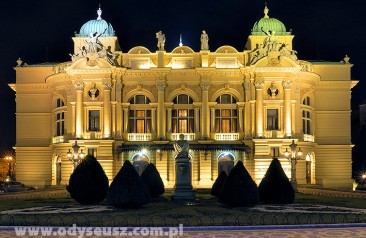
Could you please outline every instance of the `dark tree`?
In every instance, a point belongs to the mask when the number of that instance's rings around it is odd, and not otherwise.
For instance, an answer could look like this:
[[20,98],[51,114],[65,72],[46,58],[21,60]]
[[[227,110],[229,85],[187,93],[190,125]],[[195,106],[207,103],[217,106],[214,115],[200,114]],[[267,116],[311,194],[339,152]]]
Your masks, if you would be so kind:
[[150,199],[150,194],[148,189],[146,185],[145,185],[133,166],[129,161],[125,161],[122,167],[118,173],[113,180],[108,191],[107,196],[107,200],[108,204],[114,206],[118,208],[136,208],[140,207],[145,204],[149,203]]
[[81,204],[93,204],[101,202],[106,196],[108,189],[109,183],[108,178],[105,173],[103,169],[95,157],[91,155],[87,155],[82,161],[75,169],[71,176],[70,175],[69,184],[66,188],[69,193],[70,193],[71,197]]
[[148,188],[150,192],[151,197],[155,198],[161,195],[165,192],[164,185],[159,173],[154,164],[151,163],[147,165],[147,166],[141,175],[141,178],[142,180]]
[[221,189],[227,177],[227,175],[225,171],[222,171],[217,178],[214,183],[211,190],[211,195],[216,196],[216,197],[219,196],[220,192]]
[[293,188],[281,165],[280,161],[276,158],[274,158],[271,163],[267,171],[258,188],[260,196],[260,202],[268,204],[280,204],[293,203],[295,197],[295,193]]
[[231,171],[224,183],[221,189],[219,197],[219,201],[229,206],[240,206],[244,207],[249,206],[253,206],[259,202],[259,195],[257,186],[251,177],[241,161],[238,161],[237,163]]

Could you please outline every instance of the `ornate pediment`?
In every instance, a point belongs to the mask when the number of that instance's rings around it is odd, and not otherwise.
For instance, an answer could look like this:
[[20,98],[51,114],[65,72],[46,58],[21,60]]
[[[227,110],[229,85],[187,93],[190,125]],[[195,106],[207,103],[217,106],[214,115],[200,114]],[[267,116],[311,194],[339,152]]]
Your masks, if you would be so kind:
[[104,71],[109,73],[111,70],[115,68],[115,67],[110,64],[109,62],[104,59],[100,58],[96,55],[91,55],[90,57],[86,58],[82,58],[78,60],[69,66],[65,68],[66,73],[71,74],[69,75],[79,74],[77,73],[92,74],[96,72],[94,71],[98,71],[99,73],[104,72]]

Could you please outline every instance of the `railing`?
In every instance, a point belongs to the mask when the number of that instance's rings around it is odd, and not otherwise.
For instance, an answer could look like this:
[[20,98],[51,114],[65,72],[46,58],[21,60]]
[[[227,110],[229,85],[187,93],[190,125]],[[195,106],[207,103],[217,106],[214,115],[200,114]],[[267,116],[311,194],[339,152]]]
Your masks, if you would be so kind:
[[152,134],[150,133],[129,133],[128,136],[128,141],[148,141],[152,140]]
[[52,142],[53,144],[62,143],[64,142],[64,136],[57,136],[52,138]]
[[179,135],[182,134],[184,135],[184,139],[188,141],[192,141],[195,140],[195,133],[172,133],[171,136],[170,140],[171,139],[173,141],[179,140]]
[[265,138],[283,138],[284,136],[284,135],[283,131],[277,130],[267,130],[269,131],[265,131],[264,134]]
[[310,142],[314,142],[315,140],[314,136],[309,134],[304,134],[303,139],[305,140],[303,141]]
[[90,131],[86,133],[84,138],[87,139],[102,139],[103,137],[102,132],[96,131]]
[[239,133],[216,133],[215,136],[215,140],[220,141],[228,141],[239,140]]

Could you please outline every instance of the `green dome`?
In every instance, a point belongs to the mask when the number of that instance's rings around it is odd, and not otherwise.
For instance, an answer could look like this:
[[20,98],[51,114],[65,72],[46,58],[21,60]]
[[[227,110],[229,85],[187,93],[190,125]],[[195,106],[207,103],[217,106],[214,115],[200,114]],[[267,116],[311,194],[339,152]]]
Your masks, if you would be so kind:
[[275,18],[271,18],[267,15],[269,10],[266,5],[264,12],[265,16],[254,24],[251,34],[254,35],[266,35],[266,32],[275,32],[275,35],[290,35],[290,32],[287,32],[285,26],[282,22]]
[[87,37],[91,35],[89,34],[95,34],[95,33],[101,36],[102,37],[114,36],[116,34],[115,33],[111,24],[108,23],[104,20],[101,17],[102,12],[100,8],[99,9],[97,12],[98,14],[98,18],[95,20],[91,20],[86,23],[81,27],[80,32],[78,35],[78,36]]

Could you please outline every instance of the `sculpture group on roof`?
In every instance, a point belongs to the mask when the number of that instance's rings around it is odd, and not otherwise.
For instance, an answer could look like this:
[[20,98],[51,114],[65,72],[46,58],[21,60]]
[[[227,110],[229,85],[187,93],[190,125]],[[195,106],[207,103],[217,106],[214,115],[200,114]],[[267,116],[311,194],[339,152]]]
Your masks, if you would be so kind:
[[249,52],[249,63],[250,65],[254,64],[258,61],[264,57],[268,56],[268,53],[276,51],[280,52],[280,56],[283,57],[287,57],[295,61],[297,60],[296,52],[297,51],[288,49],[288,44],[286,44],[278,42],[275,36],[275,31],[267,31],[265,32],[267,36],[264,40],[262,44],[257,44],[256,48],[253,51]]
[[85,45],[80,48],[79,48],[78,52],[74,54],[70,54],[72,61],[75,62],[80,59],[85,57],[88,61],[90,58],[100,58],[104,59],[110,63],[112,65],[118,65],[117,58],[118,58],[118,54],[114,54],[111,50],[111,46],[106,47],[99,41],[98,37],[104,33],[105,32],[101,33],[94,32],[96,33],[90,33],[89,38],[85,41]]

